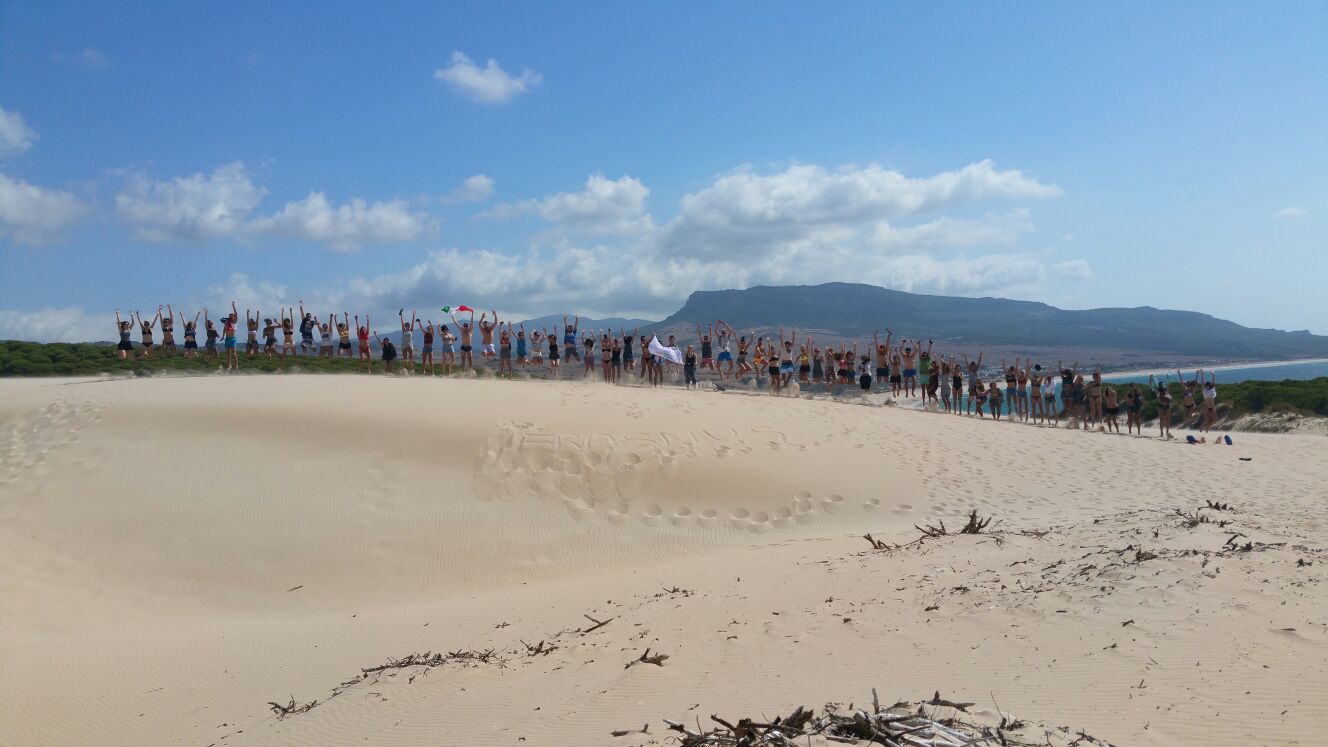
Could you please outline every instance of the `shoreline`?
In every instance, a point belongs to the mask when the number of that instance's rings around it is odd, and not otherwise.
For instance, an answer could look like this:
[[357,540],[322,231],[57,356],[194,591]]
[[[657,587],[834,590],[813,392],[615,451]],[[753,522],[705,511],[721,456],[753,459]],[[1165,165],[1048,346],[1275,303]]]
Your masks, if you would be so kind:
[[[1211,371],[1220,372],[1224,370],[1255,368],[1267,368],[1286,365],[1321,363],[1328,363],[1328,358],[1311,358],[1274,361],[1258,361],[1247,363],[1225,363],[1202,367],[1204,371]],[[1183,373],[1188,369],[1192,372],[1199,367],[1192,366],[1190,367],[1175,367],[1168,369],[1135,369],[1115,371],[1103,371],[1103,378],[1127,376],[1142,376],[1172,373],[1176,372],[1177,368]]]

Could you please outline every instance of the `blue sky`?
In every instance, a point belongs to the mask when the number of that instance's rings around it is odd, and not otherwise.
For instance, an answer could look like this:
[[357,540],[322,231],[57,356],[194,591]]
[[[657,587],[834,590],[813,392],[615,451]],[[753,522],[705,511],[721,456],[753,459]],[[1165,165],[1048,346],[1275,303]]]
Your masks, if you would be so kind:
[[0,338],[108,339],[113,309],[240,305],[270,309],[303,298],[312,309],[376,313],[465,302],[518,317],[565,311],[661,318],[694,289],[859,280],[919,292],[1028,298],[1071,308],[1148,305],[1199,310],[1247,324],[1328,333],[1328,253],[1328,7],[1322,3],[1022,4],[749,3],[411,4],[328,3],[77,3],[6,1],[0,15]]

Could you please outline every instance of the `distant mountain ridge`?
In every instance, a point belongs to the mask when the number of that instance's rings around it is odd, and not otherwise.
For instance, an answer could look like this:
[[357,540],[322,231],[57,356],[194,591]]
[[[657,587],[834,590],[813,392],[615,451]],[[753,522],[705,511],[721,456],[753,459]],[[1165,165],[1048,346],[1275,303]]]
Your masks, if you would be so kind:
[[757,286],[744,290],[696,291],[679,310],[654,326],[658,329],[686,329],[722,318],[743,333],[752,329],[768,330],[782,326],[827,332],[842,337],[870,337],[873,332],[890,327],[897,337],[946,339],[993,345],[1093,346],[1169,351],[1184,355],[1220,358],[1285,359],[1328,356],[1328,337],[1302,332],[1250,328],[1202,313],[1141,307],[1064,310],[1041,303],[988,297],[974,298],[916,294],[863,284],[831,283],[811,286]]

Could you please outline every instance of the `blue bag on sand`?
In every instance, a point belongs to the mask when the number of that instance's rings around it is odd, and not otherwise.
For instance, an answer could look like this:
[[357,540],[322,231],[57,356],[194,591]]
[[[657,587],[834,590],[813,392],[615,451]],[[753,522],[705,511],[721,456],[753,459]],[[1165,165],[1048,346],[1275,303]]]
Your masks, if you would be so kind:
[[1192,435],[1187,435],[1186,438],[1187,443],[1192,444],[1197,444],[1198,440]]
[[1224,441],[1226,445],[1232,445],[1233,442],[1230,436],[1226,435],[1225,437],[1224,435]]

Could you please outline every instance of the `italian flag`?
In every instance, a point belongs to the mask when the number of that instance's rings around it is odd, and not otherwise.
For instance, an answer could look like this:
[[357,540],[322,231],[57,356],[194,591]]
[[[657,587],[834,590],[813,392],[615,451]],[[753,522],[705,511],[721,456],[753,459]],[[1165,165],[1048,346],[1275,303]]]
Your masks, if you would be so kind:
[[474,309],[463,304],[454,307],[450,306],[445,306],[441,307],[441,312],[450,314],[453,313],[473,312]]

